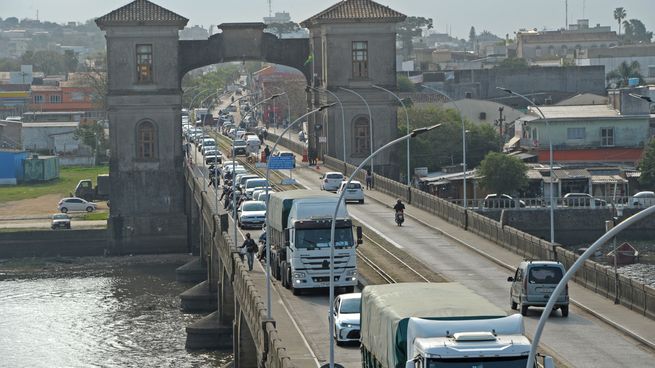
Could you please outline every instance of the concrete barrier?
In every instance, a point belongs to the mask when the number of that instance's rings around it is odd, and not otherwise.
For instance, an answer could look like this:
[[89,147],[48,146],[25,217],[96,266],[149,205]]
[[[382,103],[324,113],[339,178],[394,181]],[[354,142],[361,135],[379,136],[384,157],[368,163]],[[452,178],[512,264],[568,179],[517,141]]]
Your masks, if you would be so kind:
[[106,229],[100,229],[96,230],[56,230],[34,231],[34,230],[18,232],[0,233],[0,258],[48,257],[64,256],[69,257],[96,256],[100,256],[104,255],[108,244],[108,234]]

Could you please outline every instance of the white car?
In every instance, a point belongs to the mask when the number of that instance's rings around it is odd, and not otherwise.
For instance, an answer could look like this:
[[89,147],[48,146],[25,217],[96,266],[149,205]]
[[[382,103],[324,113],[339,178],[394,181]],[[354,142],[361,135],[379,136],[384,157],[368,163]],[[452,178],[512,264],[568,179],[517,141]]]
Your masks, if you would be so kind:
[[338,346],[345,342],[359,342],[360,336],[360,321],[361,299],[361,293],[348,293],[346,294],[342,294],[336,297],[334,303],[334,338]]
[[655,192],[651,191],[643,191],[635,194],[630,200],[631,205],[634,207],[643,208],[655,205]]
[[362,186],[360,182],[354,180],[349,184],[347,188],[346,187],[347,181],[342,181],[337,193],[339,196],[345,189],[344,199],[346,202],[351,201],[356,201],[361,204],[365,203],[364,202],[364,194]]
[[326,174],[320,177],[321,181],[321,187],[320,185],[321,190],[331,191],[336,192],[339,188],[342,182],[345,178],[343,174],[339,172],[327,172]]
[[241,228],[262,228],[264,224],[266,216],[266,206],[265,202],[259,201],[253,201],[249,200],[242,203],[238,209],[238,226]]
[[58,208],[60,212],[65,213],[72,211],[81,211],[92,212],[96,210],[96,203],[89,202],[81,198],[75,197],[68,197],[60,200],[58,204]]

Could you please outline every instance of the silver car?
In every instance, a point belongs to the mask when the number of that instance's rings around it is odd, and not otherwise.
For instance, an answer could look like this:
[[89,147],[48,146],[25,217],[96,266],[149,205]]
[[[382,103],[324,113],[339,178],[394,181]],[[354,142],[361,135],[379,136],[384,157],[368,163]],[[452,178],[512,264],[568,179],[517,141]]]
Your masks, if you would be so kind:
[[[552,261],[522,261],[512,277],[508,277],[507,281],[512,283],[510,291],[510,301],[511,309],[520,309],[521,314],[525,316],[529,307],[545,307],[552,293],[565,274],[565,269],[561,263]],[[560,308],[563,317],[567,317],[569,313],[569,303],[568,286],[565,291],[557,299],[554,309]]]
[[360,321],[361,299],[361,293],[348,293],[346,294],[342,294],[336,297],[334,303],[334,338],[337,345],[341,345],[346,342],[359,342],[360,336]]
[[81,211],[92,212],[96,210],[96,203],[89,202],[81,198],[75,197],[71,197],[67,198],[64,198],[59,201],[58,206],[59,212],[66,213],[70,211]]
[[259,201],[253,201],[244,201],[238,209],[238,227],[243,228],[262,228],[264,224],[266,216],[266,206],[265,202]]

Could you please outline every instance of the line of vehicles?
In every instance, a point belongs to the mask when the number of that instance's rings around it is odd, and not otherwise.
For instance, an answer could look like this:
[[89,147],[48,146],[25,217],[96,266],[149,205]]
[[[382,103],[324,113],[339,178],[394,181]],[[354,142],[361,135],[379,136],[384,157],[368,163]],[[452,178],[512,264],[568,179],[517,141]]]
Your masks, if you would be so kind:
[[[338,345],[349,342],[361,343],[362,367],[404,367],[408,368],[467,367],[525,367],[530,349],[530,340],[524,335],[523,318],[531,307],[543,307],[565,271],[559,262],[523,261],[508,281],[512,283],[509,294],[510,306],[521,313],[510,315],[479,295],[457,283],[406,283],[366,286],[361,293],[354,293],[358,281],[356,247],[362,243],[362,228],[353,226],[345,203],[341,203],[337,216],[334,248],[334,265],[330,264],[330,233],[331,219],[338,201],[338,193],[346,191],[345,200],[364,203],[362,184],[354,181],[347,187],[343,173],[329,172],[320,177],[321,192],[301,189],[278,192],[269,187],[269,197],[265,197],[267,181],[230,160],[217,169],[224,179],[235,179],[239,198],[237,223],[240,227],[262,228],[268,226],[272,275],[296,295],[307,289],[324,288],[329,285],[330,267],[334,267],[334,286],[345,291],[334,299],[334,339]],[[568,316],[568,289],[556,304],[564,317]],[[555,367],[552,358],[540,356],[539,367]]]

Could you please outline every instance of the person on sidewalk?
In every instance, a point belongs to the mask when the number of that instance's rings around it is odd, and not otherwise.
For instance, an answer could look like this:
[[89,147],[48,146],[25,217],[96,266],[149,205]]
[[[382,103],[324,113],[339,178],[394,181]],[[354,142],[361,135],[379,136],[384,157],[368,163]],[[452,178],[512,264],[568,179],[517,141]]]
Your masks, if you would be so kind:
[[256,252],[257,254],[258,247],[255,241],[251,237],[250,233],[246,233],[245,236],[246,238],[243,243],[239,248],[245,248],[248,265],[249,271],[253,270],[254,259]]
[[372,174],[370,169],[368,169],[367,168],[365,177],[366,187],[367,190],[373,188],[372,181]]
[[264,150],[265,156],[267,163],[269,160],[269,158],[271,153],[270,149],[268,145],[267,144]]

